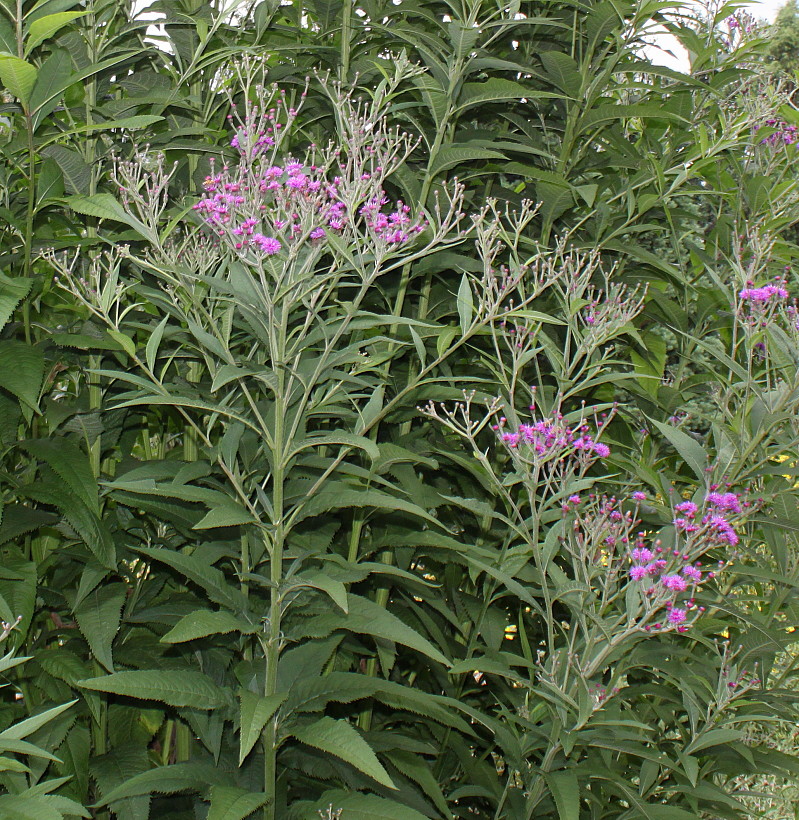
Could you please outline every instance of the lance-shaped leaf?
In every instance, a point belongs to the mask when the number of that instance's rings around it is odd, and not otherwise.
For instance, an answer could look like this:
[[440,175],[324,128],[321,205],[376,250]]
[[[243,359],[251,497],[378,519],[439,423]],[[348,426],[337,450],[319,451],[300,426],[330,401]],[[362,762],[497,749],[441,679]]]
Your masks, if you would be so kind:
[[258,628],[243,621],[226,611],[197,610],[182,617],[178,623],[161,638],[161,642],[173,644],[189,641],[215,634],[223,634],[235,632],[250,634]]
[[240,695],[240,744],[239,765],[242,764],[261,734],[267,722],[286,698],[286,693],[277,694],[266,697],[247,691],[242,691]]
[[222,572],[196,556],[178,552],[168,549],[141,547],[136,550],[149,558],[163,563],[178,571],[188,579],[202,588],[214,602],[222,605],[232,610],[242,610],[246,608],[247,599],[239,589],[227,583]]
[[88,689],[116,694],[139,699],[156,701],[177,707],[190,707],[198,709],[213,709],[223,705],[226,700],[224,690],[220,689],[210,678],[199,672],[191,670],[174,671],[155,669],[117,672],[106,676],[87,679],[78,682],[79,686]]
[[19,278],[11,278],[0,273],[0,330],[7,324],[14,310],[22,299],[26,297],[32,285],[32,280]]
[[314,723],[292,731],[291,735],[301,742],[323,752],[340,758],[384,786],[393,789],[397,788],[369,745],[348,721],[324,717]]
[[95,657],[108,671],[113,672],[112,643],[119,628],[121,611],[126,597],[126,587],[122,582],[99,587],[84,598],[75,611],[75,618]]
[[332,613],[314,616],[304,621],[298,628],[302,637],[323,637],[338,629],[342,629],[392,641],[416,650],[438,662],[450,666],[449,661],[433,644],[390,612],[372,601],[350,593],[348,597],[348,614]]
[[243,820],[265,804],[269,799],[268,795],[258,792],[251,792],[240,788],[223,786],[214,786],[211,791],[211,805],[206,820]]
[[220,769],[210,764],[192,761],[156,768],[136,775],[118,787],[105,794],[96,806],[101,807],[125,798],[154,793],[167,794],[190,790],[203,793],[209,786],[225,785],[230,777]]
[[73,20],[88,13],[84,11],[66,11],[47,15],[38,18],[31,23],[28,29],[25,44],[25,56],[27,57],[33,49]]

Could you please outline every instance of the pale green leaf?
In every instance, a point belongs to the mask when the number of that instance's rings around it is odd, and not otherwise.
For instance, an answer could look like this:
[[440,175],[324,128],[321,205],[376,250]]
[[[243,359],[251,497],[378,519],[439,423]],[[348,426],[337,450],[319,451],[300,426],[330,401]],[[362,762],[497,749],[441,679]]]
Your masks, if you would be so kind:
[[25,45],[25,57],[29,55],[31,51],[66,25],[73,20],[86,14],[86,11],[63,11],[38,18],[31,23],[26,34]]
[[473,308],[473,295],[468,275],[463,272],[457,295],[457,307],[459,316],[461,331],[465,336],[472,322]]
[[20,101],[23,107],[27,108],[33,88],[37,78],[37,69],[32,65],[21,58],[6,54],[0,54],[0,81],[7,90]]

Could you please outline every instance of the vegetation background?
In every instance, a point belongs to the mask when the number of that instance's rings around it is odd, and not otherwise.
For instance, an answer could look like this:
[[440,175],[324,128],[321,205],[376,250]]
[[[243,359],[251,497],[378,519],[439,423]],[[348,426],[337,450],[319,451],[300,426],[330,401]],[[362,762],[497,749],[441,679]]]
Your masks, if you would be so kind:
[[[794,272],[797,190],[793,79],[769,66],[768,52],[793,72],[787,11],[770,46],[733,3],[690,14],[661,0],[343,2],[158,0],[143,10],[117,0],[0,0],[0,490],[0,607],[5,645],[0,731],[0,816],[14,820],[189,818],[528,818],[650,820],[794,816],[795,657],[799,355]],[[643,57],[642,45],[658,25],[672,32],[691,55],[690,75],[659,67]],[[636,542],[669,564],[648,589],[631,574]],[[673,579],[691,565],[703,581],[684,590]]]

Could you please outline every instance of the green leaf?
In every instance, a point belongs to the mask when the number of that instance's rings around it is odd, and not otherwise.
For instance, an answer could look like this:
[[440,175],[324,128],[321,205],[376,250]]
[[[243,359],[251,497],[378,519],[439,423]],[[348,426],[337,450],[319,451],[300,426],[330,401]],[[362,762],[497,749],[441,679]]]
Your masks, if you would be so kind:
[[27,109],[31,94],[38,75],[36,68],[24,60],[11,55],[0,54],[0,81],[7,90],[20,101],[23,107]]
[[208,512],[198,523],[193,526],[193,529],[198,530],[211,529],[219,527],[225,527],[238,526],[255,523],[256,519],[244,508],[234,504],[232,501],[228,504],[215,507]]
[[485,82],[468,82],[464,84],[458,98],[458,105],[456,111],[463,111],[471,107],[489,102],[528,99],[540,99],[558,96],[547,92],[537,91],[514,81],[497,77],[493,77]]
[[173,671],[155,669],[117,672],[107,676],[86,679],[78,682],[78,686],[96,691],[106,692],[139,699],[158,701],[174,707],[190,707],[198,709],[213,709],[225,704],[225,693],[204,674],[193,670]]
[[240,693],[240,742],[239,765],[242,764],[259,738],[266,724],[286,698],[286,693],[277,694],[266,697],[245,690]]
[[310,617],[298,627],[305,637],[324,637],[339,628],[395,642],[413,649],[446,666],[450,665],[445,656],[432,644],[413,629],[387,610],[370,600],[350,593],[348,597],[349,610],[348,614],[327,614]]
[[337,790],[325,792],[315,804],[312,813],[303,817],[318,817],[320,809],[323,813],[330,805],[335,810],[342,809],[341,820],[427,820],[427,817],[414,809],[392,800],[371,794],[360,793],[353,791],[342,791]]
[[695,439],[680,430],[656,420],[650,420],[673,446],[681,457],[691,468],[700,480],[704,481],[706,474],[705,469],[708,465],[708,459],[704,449]]
[[242,820],[260,808],[269,800],[269,796],[263,793],[253,792],[234,787],[224,786],[213,786],[211,792],[211,805],[206,820]]
[[37,731],[77,702],[77,699],[50,709],[19,722],[15,723],[0,733],[0,747],[2,747],[2,741],[11,740],[20,740]]
[[576,772],[568,770],[551,773],[546,773],[544,776],[548,786],[554,798],[558,812],[559,820],[579,820],[580,810],[580,789]]
[[699,751],[713,746],[724,745],[740,740],[743,734],[740,730],[729,728],[719,728],[704,732],[692,741],[684,751],[689,754],[694,754]]
[[328,594],[333,601],[346,613],[348,609],[347,591],[345,586],[342,582],[328,576],[321,571],[309,571],[293,578],[292,579],[291,587],[302,586],[306,586],[320,590]]
[[40,17],[31,23],[28,29],[25,41],[25,56],[27,57],[33,49],[66,25],[73,20],[88,13],[84,11],[65,11]]
[[138,547],[136,550],[147,557],[166,564],[179,572],[192,582],[203,588],[212,600],[234,611],[246,609],[247,600],[240,590],[227,583],[222,572],[194,555],[190,555],[163,548]]
[[472,322],[473,306],[473,296],[468,275],[463,273],[457,295],[457,307],[459,316],[461,331],[465,335]]
[[135,775],[120,786],[105,794],[96,806],[101,807],[125,798],[153,793],[170,794],[188,790],[202,792],[210,786],[226,785],[230,777],[219,768],[211,764],[191,761],[160,767]]
[[131,227],[143,236],[157,243],[158,239],[146,225],[125,210],[121,204],[109,193],[101,193],[90,196],[76,195],[65,198],[65,205],[77,213],[96,217],[100,219],[109,219],[126,224]]
[[17,795],[5,794],[0,796],[0,815],[6,820],[64,820],[62,813],[49,804],[46,796],[40,796],[34,797],[26,795]]
[[7,324],[18,304],[26,297],[30,290],[32,285],[32,279],[14,278],[7,277],[0,272],[0,331]]
[[479,147],[470,146],[466,144],[458,144],[443,147],[438,151],[430,168],[430,176],[435,176],[457,165],[478,160],[505,159],[504,155],[497,151]]
[[88,455],[70,441],[63,438],[29,440],[20,444],[27,452],[48,464],[64,483],[86,506],[95,515],[100,516],[99,494],[96,480],[92,470]]
[[9,339],[0,341],[0,386],[15,396],[26,407],[38,411],[38,399],[44,376],[44,357],[40,348],[28,345],[21,341]]
[[238,632],[248,634],[254,632],[258,628],[242,621],[226,611],[197,610],[182,617],[180,621],[160,639],[162,643],[176,644],[215,634],[224,634],[232,632]]
[[379,761],[373,750],[352,725],[343,720],[338,720],[328,717],[324,717],[314,723],[290,732],[294,737],[301,742],[328,754],[334,755],[348,763],[387,788],[396,789],[390,777]]
[[75,619],[91,650],[95,657],[108,672],[113,672],[112,643],[119,628],[122,607],[126,598],[126,584],[115,583],[101,586],[87,595],[75,611]]

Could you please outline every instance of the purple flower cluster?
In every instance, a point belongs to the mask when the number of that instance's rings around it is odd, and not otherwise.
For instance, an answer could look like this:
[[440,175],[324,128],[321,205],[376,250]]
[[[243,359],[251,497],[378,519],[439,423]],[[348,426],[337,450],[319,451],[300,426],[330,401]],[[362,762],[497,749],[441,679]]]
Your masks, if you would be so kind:
[[519,424],[515,431],[504,431],[506,419],[502,417],[494,428],[499,434],[501,439],[510,449],[519,451],[540,463],[572,454],[580,455],[585,459],[607,458],[610,454],[610,448],[604,443],[597,441],[589,425],[584,422],[573,428],[565,424],[562,413],[556,412],[549,418],[533,421],[529,424]]
[[741,290],[739,294],[741,299],[750,304],[756,304],[763,305],[773,301],[787,299],[789,294],[786,288],[780,284],[775,285],[770,284],[759,287],[748,287]]
[[414,226],[410,216],[411,208],[400,200],[393,206],[394,210],[386,214],[383,209],[389,202],[388,198],[383,195],[373,197],[362,206],[359,212],[363,217],[368,228],[387,244],[400,244],[406,242],[412,233],[417,233],[423,230],[423,225],[418,223]]
[[306,162],[289,157],[281,161],[278,156],[287,125],[293,121],[298,112],[282,99],[276,108],[256,109],[238,123],[231,145],[238,150],[239,159],[215,173],[214,166],[203,184],[205,195],[192,207],[216,235],[237,251],[262,256],[272,256],[301,243],[321,244],[335,235],[359,235],[377,255],[407,242],[427,227],[424,219],[413,217],[410,207],[401,201],[391,202],[382,187],[382,181],[397,163],[384,144],[387,140],[374,137],[375,144],[363,147],[363,156],[350,156],[346,148],[327,150],[321,161],[316,159],[319,152],[312,146]]
[[703,532],[707,538],[719,544],[726,544],[730,546],[736,546],[739,541],[739,537],[727,516],[731,514],[740,515],[743,511],[742,503],[738,495],[731,492],[719,493],[714,491],[709,493],[707,497],[708,508],[700,521],[697,517],[699,512],[698,506],[693,501],[685,501],[675,505],[675,512],[680,513],[673,522],[678,532],[688,534]]
[[791,145],[799,142],[799,132],[796,126],[774,118],[768,118],[763,122],[766,127],[774,129],[772,133],[760,140],[761,144],[767,144],[772,146],[783,145]]

